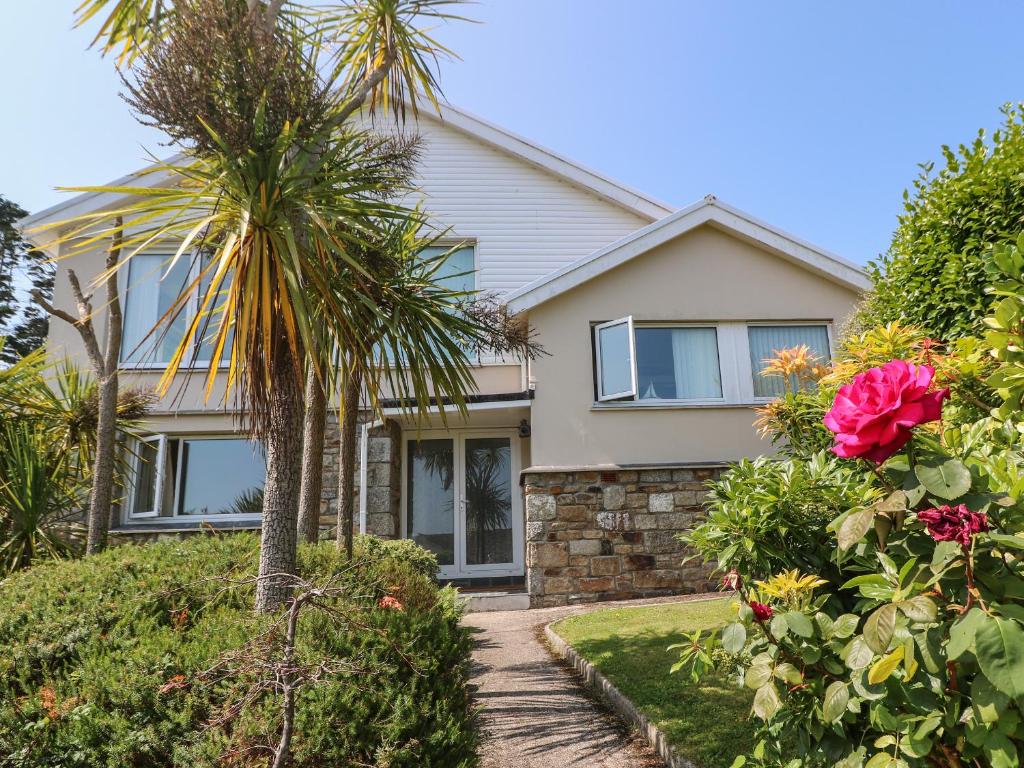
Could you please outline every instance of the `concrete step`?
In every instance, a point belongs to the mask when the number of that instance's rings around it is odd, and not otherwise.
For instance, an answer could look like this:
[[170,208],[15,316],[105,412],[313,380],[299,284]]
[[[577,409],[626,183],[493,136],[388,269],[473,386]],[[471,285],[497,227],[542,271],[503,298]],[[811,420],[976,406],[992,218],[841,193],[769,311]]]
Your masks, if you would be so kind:
[[477,592],[461,593],[464,599],[467,612],[515,611],[528,609],[530,605],[528,592],[521,590],[507,591]]

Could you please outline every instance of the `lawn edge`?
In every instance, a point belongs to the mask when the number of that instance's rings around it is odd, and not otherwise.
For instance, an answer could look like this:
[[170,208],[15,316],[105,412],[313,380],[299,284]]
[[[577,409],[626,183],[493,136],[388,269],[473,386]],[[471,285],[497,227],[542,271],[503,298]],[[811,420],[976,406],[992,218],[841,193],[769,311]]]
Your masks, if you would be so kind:
[[544,625],[544,634],[552,651],[581,676],[585,685],[597,693],[606,704],[623,720],[638,731],[670,768],[698,768],[693,762],[678,754],[669,742],[663,731],[638,709],[634,703],[617,689],[615,685],[554,630],[553,625],[564,619],[558,619]]

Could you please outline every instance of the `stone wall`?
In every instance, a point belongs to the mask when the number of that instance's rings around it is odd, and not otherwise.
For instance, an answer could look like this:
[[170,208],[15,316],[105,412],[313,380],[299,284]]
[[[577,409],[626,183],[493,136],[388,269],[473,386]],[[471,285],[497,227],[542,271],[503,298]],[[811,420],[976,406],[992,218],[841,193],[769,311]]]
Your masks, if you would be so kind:
[[[367,448],[367,533],[386,538],[396,538],[400,535],[401,477],[401,431],[396,422],[389,421],[370,430]],[[333,534],[337,521],[337,495],[339,451],[339,432],[336,413],[328,413],[323,454],[323,473],[324,481],[321,500],[321,535]],[[353,531],[359,532],[359,497],[361,476],[360,467],[361,456],[357,442],[355,485],[355,501],[353,511]],[[360,424],[368,420],[368,414],[360,414]]]
[[710,587],[710,570],[695,560],[683,565],[686,552],[676,535],[692,526],[701,514],[706,482],[723,471],[716,468],[653,469],[606,472],[527,473],[524,477],[526,501],[527,578],[532,608],[608,600],[707,591]]

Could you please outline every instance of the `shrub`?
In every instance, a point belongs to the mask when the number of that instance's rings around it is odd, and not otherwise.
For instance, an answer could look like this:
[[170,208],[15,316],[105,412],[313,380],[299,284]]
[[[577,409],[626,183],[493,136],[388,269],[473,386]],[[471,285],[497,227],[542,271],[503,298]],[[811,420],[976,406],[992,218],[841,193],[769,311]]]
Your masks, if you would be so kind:
[[[738,758],[735,764],[885,768],[984,765],[1006,768],[1020,764],[1024,746],[1024,379],[1024,240],[996,249],[985,262],[999,300],[986,320],[992,364],[978,340],[967,340],[941,356],[932,346],[903,345],[908,362],[849,353],[822,382],[822,386],[852,385],[834,403],[828,423],[844,453],[862,458],[799,457],[783,463],[747,463],[723,477],[713,497],[709,519],[690,536],[706,559],[718,561],[742,599],[738,620],[707,639],[688,638],[677,667],[697,676],[713,668],[734,668],[739,684],[753,690],[759,742],[751,755]],[[876,342],[862,349],[898,348],[907,336],[890,328],[870,332]],[[1003,402],[991,417],[976,396],[993,397]],[[806,484],[814,476],[842,478],[842,483]]]
[[[86,560],[41,564],[0,582],[0,762],[23,766],[265,766],[280,723],[280,704],[273,692],[255,699],[221,725],[208,725],[238,703],[248,681],[235,676],[203,675],[229,652],[270,627],[277,618],[251,612],[259,541],[253,536],[241,534],[114,549]],[[407,550],[408,561],[396,560],[384,552],[348,563],[328,543],[300,548],[300,571],[309,580],[333,578],[347,596],[330,602],[331,611],[345,616],[346,632],[328,611],[301,613],[296,658],[322,665],[322,675],[298,690],[293,754],[295,766],[474,766],[477,731],[466,687],[470,643],[453,590],[439,589],[409,561],[423,558]]]
[[1004,123],[987,144],[981,131],[971,144],[942,148],[945,165],[934,175],[932,162],[924,165],[913,185],[913,194],[904,192],[904,209],[887,253],[869,266],[875,288],[852,325],[865,329],[895,321],[918,326],[931,336],[944,340],[981,334],[988,303],[985,293],[984,252],[992,245],[1011,238],[1024,227],[1024,115],[1020,106],[1004,106]]

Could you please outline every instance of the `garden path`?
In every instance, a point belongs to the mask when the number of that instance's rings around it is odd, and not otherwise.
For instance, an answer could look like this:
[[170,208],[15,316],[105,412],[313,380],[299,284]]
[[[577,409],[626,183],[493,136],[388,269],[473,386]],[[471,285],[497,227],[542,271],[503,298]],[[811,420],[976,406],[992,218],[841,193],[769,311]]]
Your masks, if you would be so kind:
[[552,655],[543,639],[543,626],[565,616],[618,605],[642,605],[686,599],[676,597],[572,607],[468,614],[463,622],[476,630],[476,645],[473,655],[472,683],[476,686],[475,699],[482,706],[483,768],[571,768],[578,765],[593,768],[662,768],[664,764],[641,738],[632,733],[589,694],[576,677]]

